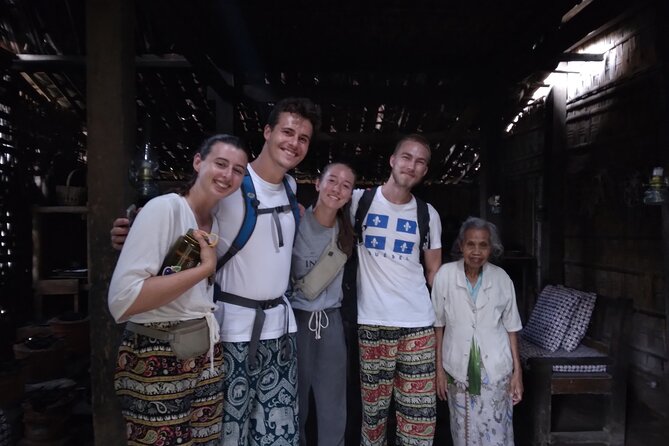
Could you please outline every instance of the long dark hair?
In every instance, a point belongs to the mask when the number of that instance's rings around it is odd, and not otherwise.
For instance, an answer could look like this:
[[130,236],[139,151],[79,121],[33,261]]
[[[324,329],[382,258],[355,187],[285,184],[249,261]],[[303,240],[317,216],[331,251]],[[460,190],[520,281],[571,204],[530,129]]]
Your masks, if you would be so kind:
[[[227,134],[216,134],[203,141],[197,152],[203,160],[208,156],[213,146],[218,143],[222,143],[230,145],[244,152],[249,159],[249,152],[245,144],[242,139],[236,136]],[[187,196],[190,190],[197,180],[198,174],[197,172],[193,171],[191,178],[181,187],[177,191],[178,195]]]
[[[351,199],[343,206],[337,210],[336,218],[339,223],[339,232],[337,242],[338,248],[349,257],[352,255],[355,241],[354,232],[350,217]],[[341,165],[347,167],[352,173],[355,181],[357,177],[355,170],[348,164],[344,162],[333,162],[325,166],[320,176],[319,181],[324,181],[325,176],[334,165]]]

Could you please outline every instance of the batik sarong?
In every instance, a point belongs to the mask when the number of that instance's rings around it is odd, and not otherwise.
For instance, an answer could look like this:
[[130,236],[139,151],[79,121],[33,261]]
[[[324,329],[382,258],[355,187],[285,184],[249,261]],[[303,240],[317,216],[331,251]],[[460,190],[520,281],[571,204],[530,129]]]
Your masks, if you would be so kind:
[[513,412],[512,398],[509,392],[511,375],[508,375],[498,382],[491,383],[484,367],[481,367],[481,382],[480,395],[473,395],[468,392],[466,384],[454,381],[450,376],[448,382],[448,401],[450,416],[450,425],[454,446],[514,446],[514,440],[512,416]]

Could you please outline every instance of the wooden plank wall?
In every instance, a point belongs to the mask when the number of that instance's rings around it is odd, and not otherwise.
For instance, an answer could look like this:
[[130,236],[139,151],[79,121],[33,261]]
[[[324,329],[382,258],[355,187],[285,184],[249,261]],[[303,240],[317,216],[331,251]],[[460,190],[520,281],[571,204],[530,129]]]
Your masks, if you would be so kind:
[[[512,239],[536,255],[539,261],[536,280],[538,287],[555,280],[551,269],[559,268],[567,286],[596,292],[609,297],[634,299],[633,335],[630,341],[632,367],[660,378],[667,373],[667,297],[663,251],[668,241],[662,238],[663,225],[669,224],[662,216],[662,207],[643,205],[642,200],[644,187],[654,166],[662,166],[669,172],[666,99],[667,83],[662,57],[665,52],[657,47],[664,34],[659,13],[654,8],[646,8],[619,18],[591,35],[571,51],[604,52],[604,61],[569,65],[567,71],[583,70],[583,74],[568,74],[564,127],[563,170],[551,173],[546,154],[553,152],[555,139],[546,135],[557,125],[549,112],[557,110],[549,105],[535,107],[505,142],[504,184],[517,206],[504,208],[505,219],[515,222]],[[560,218],[564,254],[561,261],[541,255],[548,236],[542,233],[542,221],[551,224],[544,213],[557,203],[559,213],[551,212],[551,219]],[[543,193],[547,184],[563,184],[560,193]],[[541,265],[542,259],[559,265]]]
[[[544,153],[547,149],[546,121],[548,116],[545,103],[536,103],[523,117],[516,126],[512,134],[504,140],[502,160],[502,212],[503,242],[506,252],[515,251],[535,259],[530,265],[531,271],[526,279],[526,289],[517,293],[518,306],[521,311],[521,317],[525,322],[532,308],[539,284],[538,272],[542,266],[537,260],[542,248],[542,224],[545,216],[544,195],[544,170],[545,160]],[[519,278],[512,275],[517,291],[519,291]]]
[[625,18],[592,37],[575,50],[590,48],[594,45],[605,50],[605,60],[597,66],[588,68],[589,74],[569,83],[567,94],[566,135],[566,156],[564,260],[565,284],[575,288],[591,290],[605,296],[634,299],[633,336],[630,340],[633,366],[661,377],[667,357],[664,334],[666,320],[664,304],[661,207],[644,205],[641,201],[644,183],[655,165],[666,165],[666,142],[663,135],[664,113],[661,96],[662,79],[655,43],[658,30],[653,12],[646,10]]

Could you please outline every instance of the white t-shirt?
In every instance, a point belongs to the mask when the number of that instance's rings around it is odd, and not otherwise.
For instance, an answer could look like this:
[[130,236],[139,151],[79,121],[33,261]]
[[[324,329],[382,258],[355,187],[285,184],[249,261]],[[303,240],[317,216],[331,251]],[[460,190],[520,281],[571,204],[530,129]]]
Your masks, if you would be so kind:
[[[246,245],[217,272],[216,280],[224,291],[247,298],[260,301],[274,299],[283,295],[287,288],[289,281],[292,248],[295,234],[295,222],[293,213],[289,210],[278,215],[283,238],[283,246],[279,247],[278,228],[271,214],[258,215],[255,228]],[[221,327],[221,340],[227,342],[250,342],[256,310],[235,305],[219,302],[217,313]],[[220,201],[217,215],[219,226],[220,241],[217,247],[217,254],[220,258],[227,250],[241,228],[244,215],[244,202],[241,189]],[[290,204],[283,183],[273,184],[262,180],[249,165],[248,169],[253,181],[260,209]],[[293,312],[286,298],[286,306],[281,305],[265,311],[266,317],[260,339],[273,339],[285,334],[286,311],[289,318],[289,332],[295,332],[296,328]],[[294,179],[289,178],[291,186],[294,191],[296,187]]]
[[[378,187],[366,217],[362,223],[362,243],[357,246],[358,260],[357,292],[358,298],[358,324],[398,327],[425,327],[433,325],[435,317],[422,265],[420,261],[420,237],[417,219],[417,205],[414,197],[409,203],[400,205],[389,202]],[[441,249],[441,223],[437,211],[428,203],[430,220],[429,224],[428,249]],[[356,189],[353,193],[351,213],[354,216],[364,190]]]
[[[111,280],[108,296],[108,304],[111,314],[117,322],[126,322],[120,318],[139,295],[145,279],[156,275],[174,242],[189,229],[198,227],[195,217],[185,197],[172,193],[154,198],[147,203],[134,221],[120,255]],[[213,286],[209,286],[207,280],[203,280],[173,301],[158,308],[131,316],[128,320],[138,323],[163,322],[195,319],[212,313],[215,307],[213,300]],[[218,223],[214,217],[212,231],[218,231]]]

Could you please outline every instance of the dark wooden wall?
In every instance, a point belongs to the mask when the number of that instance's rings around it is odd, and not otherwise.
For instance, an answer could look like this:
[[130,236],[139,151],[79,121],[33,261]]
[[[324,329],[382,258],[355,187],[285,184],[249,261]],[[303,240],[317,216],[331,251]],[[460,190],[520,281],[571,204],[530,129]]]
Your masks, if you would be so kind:
[[[604,52],[604,61],[578,65],[570,63],[567,71],[585,70],[585,74],[567,73],[566,92],[555,90],[545,105],[536,106],[506,141],[504,180],[506,192],[514,197],[515,206],[505,209],[505,218],[516,223],[510,234],[513,240],[537,256],[539,266],[535,283],[539,288],[546,283],[562,282],[571,287],[593,291],[609,297],[634,299],[633,337],[629,340],[634,368],[659,378],[665,376],[667,364],[667,296],[665,278],[663,226],[668,225],[661,206],[649,206],[642,203],[644,186],[654,166],[668,168],[666,119],[667,77],[663,67],[666,60],[662,14],[655,6],[629,13],[604,26],[578,44],[572,51]],[[559,118],[562,97],[565,101],[562,122]]]

